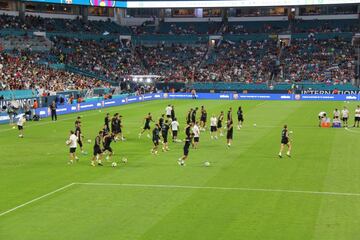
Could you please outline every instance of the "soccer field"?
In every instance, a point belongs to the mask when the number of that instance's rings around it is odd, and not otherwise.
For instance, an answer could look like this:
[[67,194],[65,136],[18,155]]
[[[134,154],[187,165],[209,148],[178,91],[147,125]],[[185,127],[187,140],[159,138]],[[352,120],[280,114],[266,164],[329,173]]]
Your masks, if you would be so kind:
[[[336,107],[340,109],[345,105],[350,109],[350,125],[353,125],[353,114],[356,103],[333,102],[177,100],[163,100],[132,104],[96,111],[82,112],[82,129],[86,139],[92,139],[92,144],[85,143],[86,156],[79,153],[80,162],[68,166],[68,148],[65,144],[70,129],[74,129],[75,115],[62,115],[56,123],[44,119],[39,122],[29,122],[25,127],[25,138],[19,140],[17,131],[6,125],[0,126],[0,146],[1,150],[0,167],[0,239],[6,240],[103,239],[173,239],[248,239],[325,240],[360,239],[360,160],[358,152],[360,141],[360,129],[323,129],[318,127],[317,115],[321,110],[331,114]],[[243,107],[245,122],[240,132],[234,126],[234,141],[230,150],[226,146],[226,139],[210,140],[209,131],[202,132],[198,150],[191,149],[186,166],[182,167],[177,164],[177,160],[182,154],[183,143],[170,143],[170,151],[165,153],[160,151],[158,156],[151,155],[152,142],[144,134],[140,140],[138,134],[143,124],[143,118],[149,111],[157,119],[169,103],[174,104],[177,117],[183,130],[186,114],[189,108],[204,105],[208,113],[208,120],[214,112],[217,116],[222,109],[225,113],[232,105],[234,121],[239,104]],[[90,162],[94,138],[102,126],[106,112],[113,114],[118,111],[123,117],[125,141],[112,144],[115,154],[114,159],[120,164],[115,168],[111,167],[111,162],[105,162],[104,167],[91,167]],[[282,127],[285,123],[292,132],[293,147],[292,158],[278,158]],[[121,163],[121,157],[127,157],[128,163]],[[204,166],[205,161],[212,163],[209,167]],[[179,137],[185,138],[182,130]]]

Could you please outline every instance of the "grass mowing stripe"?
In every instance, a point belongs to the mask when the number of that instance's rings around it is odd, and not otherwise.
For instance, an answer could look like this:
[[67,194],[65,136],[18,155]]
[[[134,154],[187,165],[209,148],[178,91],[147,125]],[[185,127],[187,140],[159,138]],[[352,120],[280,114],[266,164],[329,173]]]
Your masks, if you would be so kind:
[[155,188],[164,188],[171,189],[175,188],[186,189],[193,189],[216,190],[233,190],[238,191],[271,192],[293,193],[319,195],[326,195],[349,196],[354,196],[359,197],[360,193],[340,192],[318,191],[299,190],[283,189],[273,189],[257,188],[235,187],[225,187],[205,186],[201,186],[179,185],[168,185],[158,184],[160,185],[154,184],[139,184],[119,183],[73,183],[79,185],[102,186],[115,186],[132,187]]
[[25,206],[49,196],[54,194],[58,192],[68,188],[74,185],[74,183],[71,183],[67,185],[57,189],[53,191],[36,198],[22,204],[15,207],[4,212],[0,213],[0,217],[5,215],[18,209]]

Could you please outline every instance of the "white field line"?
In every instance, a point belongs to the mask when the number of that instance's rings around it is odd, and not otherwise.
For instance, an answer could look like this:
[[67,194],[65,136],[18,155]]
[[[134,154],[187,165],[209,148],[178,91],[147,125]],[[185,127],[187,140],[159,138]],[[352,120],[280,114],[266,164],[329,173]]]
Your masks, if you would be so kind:
[[316,195],[339,196],[351,196],[360,197],[360,193],[340,192],[311,191],[301,190],[274,189],[256,188],[231,187],[221,187],[201,186],[179,185],[166,185],[144,184],[108,183],[85,183],[87,182],[82,183],[78,182],[79,183],[71,183],[41,196],[24,203],[15,207],[4,212],[0,213],[0,217],[1,217],[18,209],[28,205],[32,203],[47,197],[75,185],[100,186],[112,186],[125,187],[148,188],[175,189],[189,189],[212,190],[233,191],[254,192],[286,193],[303,194]]
[[354,133],[360,134],[360,131],[355,131],[348,128],[345,128],[346,131]]
[[221,187],[201,186],[179,185],[165,185],[143,184],[130,184],[122,183],[124,184],[118,183],[74,183],[77,185],[103,186],[114,186],[127,187],[150,188],[154,188],[177,189],[192,189],[215,190],[226,190],[241,191],[266,192],[270,192],[277,193],[275,192],[290,193],[306,194],[319,195],[327,195],[348,196],[359,196],[360,198],[360,193],[338,192],[313,191],[299,190],[276,189],[253,188],[233,187]]
[[76,183],[71,183],[67,185],[57,189],[53,191],[36,198],[22,204],[15,207],[4,212],[0,213],[0,217],[1,217],[18,209],[28,205],[32,203],[47,197],[65,189],[66,189],[74,185]]

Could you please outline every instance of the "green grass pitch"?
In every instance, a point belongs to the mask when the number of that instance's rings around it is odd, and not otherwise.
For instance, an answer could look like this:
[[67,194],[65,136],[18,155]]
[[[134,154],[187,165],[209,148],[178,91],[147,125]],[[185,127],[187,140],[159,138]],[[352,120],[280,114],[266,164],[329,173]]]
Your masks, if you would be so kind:
[[[90,167],[90,161],[93,145],[85,142],[85,148],[90,154],[86,156],[80,155],[79,163],[68,165],[68,148],[65,144],[69,130],[74,128],[75,115],[59,116],[58,122],[52,123],[49,119],[28,123],[25,127],[25,139],[18,139],[18,132],[7,125],[0,126],[0,147],[1,151],[0,166],[0,239],[6,240],[103,239],[147,239],[151,240],[218,239],[306,240],[310,239],[325,240],[360,239],[360,160],[359,153],[360,139],[360,129],[321,129],[317,127],[317,116],[320,111],[331,113],[335,107],[340,108],[347,104],[352,114],[350,120],[352,126],[355,103],[333,102],[319,102],[179,100],[163,100],[139,103],[96,111],[82,112],[82,128],[86,139],[93,139],[101,126],[106,112],[122,114],[126,141],[111,144],[115,152],[114,159],[119,162],[123,156],[128,158],[128,164],[121,163],[114,169],[106,161],[104,167]],[[183,143],[170,144],[170,151],[156,156],[150,154],[152,143],[145,135],[139,140],[138,135],[145,114],[151,111],[156,118],[163,112],[168,103],[174,104],[182,128],[188,108],[204,105],[208,112],[208,117],[232,106],[234,116],[239,105],[243,106],[245,121],[244,126],[240,131],[234,130],[234,145],[227,150],[225,137],[210,141],[209,130],[201,135],[199,149],[191,150],[186,167],[180,167],[176,161],[182,154]],[[278,158],[281,129],[285,122],[292,131],[293,147],[292,158]],[[203,165],[205,161],[212,163],[208,168]]]

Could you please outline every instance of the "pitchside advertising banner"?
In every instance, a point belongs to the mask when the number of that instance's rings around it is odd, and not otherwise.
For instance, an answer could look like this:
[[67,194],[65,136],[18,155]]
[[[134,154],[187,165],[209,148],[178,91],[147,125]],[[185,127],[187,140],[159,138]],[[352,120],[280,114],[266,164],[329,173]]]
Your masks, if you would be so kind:
[[[148,94],[141,96],[135,96],[124,98],[104,100],[97,102],[86,102],[78,104],[67,104],[58,106],[57,110],[57,114],[61,115],[75,113],[90,110],[100,109],[110,107],[146,101],[155,100],[178,99],[198,99],[221,100],[255,100],[300,101],[360,101],[360,95],[345,95],[323,94],[319,95],[313,94],[242,94],[230,93],[226,94],[216,93],[200,93],[195,95],[195,96],[190,93],[160,93],[158,94]],[[34,112],[42,118],[49,117],[51,114],[49,108],[39,108]],[[9,121],[9,117],[5,111],[0,114],[0,123],[6,123]],[[15,118],[19,118],[22,114],[18,114]]]

